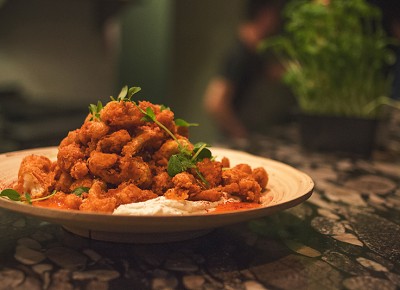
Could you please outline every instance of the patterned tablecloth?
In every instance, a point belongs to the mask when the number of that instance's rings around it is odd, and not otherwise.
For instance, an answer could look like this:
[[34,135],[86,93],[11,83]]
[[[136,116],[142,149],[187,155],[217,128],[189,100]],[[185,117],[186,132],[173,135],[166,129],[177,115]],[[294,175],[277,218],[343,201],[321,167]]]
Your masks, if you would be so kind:
[[296,125],[272,130],[270,136],[254,138],[246,150],[252,153],[285,162],[309,174],[317,184],[311,198],[303,204],[271,216],[248,222],[218,229],[202,237],[185,241],[162,244],[118,244],[85,239],[66,232],[59,226],[0,209],[0,289],[234,289],[400,289],[400,121],[395,119],[391,127],[385,150],[376,150],[371,159],[359,159],[332,153],[316,153],[304,151],[298,144]]

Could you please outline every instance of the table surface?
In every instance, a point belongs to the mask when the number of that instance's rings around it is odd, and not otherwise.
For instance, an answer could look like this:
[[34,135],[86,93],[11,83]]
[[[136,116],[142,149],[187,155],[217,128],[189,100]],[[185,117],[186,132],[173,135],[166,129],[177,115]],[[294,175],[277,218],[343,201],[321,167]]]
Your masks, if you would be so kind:
[[304,203],[288,210],[263,218],[244,223],[216,229],[210,233],[195,239],[163,244],[121,244],[86,239],[67,232],[60,226],[0,209],[0,289],[224,289],[400,289],[400,121],[391,132],[395,138],[389,138],[385,150],[376,150],[370,159],[354,158],[334,153],[316,153],[304,151],[298,144],[296,125],[271,132],[271,136],[255,138],[246,150],[252,153],[284,162],[306,172],[314,179],[316,186],[312,197]]

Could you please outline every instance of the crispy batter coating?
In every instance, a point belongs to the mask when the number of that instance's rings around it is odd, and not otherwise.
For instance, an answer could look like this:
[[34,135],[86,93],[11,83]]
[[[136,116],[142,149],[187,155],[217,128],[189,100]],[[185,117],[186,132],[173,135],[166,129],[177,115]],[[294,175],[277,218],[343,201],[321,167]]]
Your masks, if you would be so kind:
[[217,161],[211,161],[211,160],[207,158],[197,163],[198,170],[207,181],[209,183],[209,187],[213,188],[221,184],[222,178],[222,163]]
[[218,201],[221,199],[222,195],[223,195],[222,188],[218,187],[217,187],[209,189],[200,191],[200,192],[190,195],[189,200],[196,201],[204,200],[213,202]]
[[80,130],[78,132],[78,137],[79,141],[83,144],[87,144],[91,141],[97,141],[108,133],[110,129],[105,123],[93,120],[94,121],[88,120],[82,125],[82,126]]
[[230,166],[230,161],[227,157],[223,157],[221,161],[223,168],[229,168]]
[[109,135],[105,136],[97,143],[97,147],[96,150],[101,152],[108,153],[116,153],[116,154],[120,153],[122,149],[127,143],[131,141],[131,137],[128,131],[124,129],[121,129],[121,130],[114,132]]
[[118,102],[114,101],[107,104],[101,112],[100,117],[101,119],[106,125],[121,128],[131,128],[139,126],[145,123],[142,119],[143,115],[137,107],[133,103],[129,102]]
[[151,188],[153,192],[161,196],[162,195],[169,189],[173,187],[174,185],[172,181],[172,179],[166,171],[163,171],[159,173],[155,175],[154,174],[153,181],[152,188]]
[[143,190],[131,183],[123,183],[115,189],[111,189],[105,194],[110,197],[115,197],[118,205],[144,201],[158,197],[158,195],[149,190]]
[[[34,206],[52,207],[93,212],[112,213],[116,207],[122,204],[145,201],[160,196],[180,200],[196,200],[217,201],[225,194],[237,197],[246,202],[259,202],[261,193],[266,188],[269,176],[263,167],[252,169],[248,164],[239,164],[230,169],[230,160],[224,156],[221,161],[206,158],[186,170],[171,177],[167,171],[169,161],[172,155],[181,153],[182,147],[188,155],[195,148],[188,138],[188,128],[176,126],[173,111],[143,100],[136,103],[129,101],[110,101],[100,112],[99,116],[88,115],[80,128],[72,131],[60,142],[56,161],[52,162],[48,158],[39,156],[28,156],[21,162],[16,190],[22,194],[27,192],[34,198],[48,196],[55,189],[57,194],[44,201],[34,202]],[[154,114],[155,122],[150,122],[143,114],[149,107]],[[173,133],[174,139],[165,129]],[[81,192],[75,192],[78,187]]]
[[93,182],[93,184],[88,193],[86,198],[82,202],[82,203],[78,209],[82,211],[93,212],[112,213],[117,205],[117,199],[111,196],[107,196],[106,187],[104,183],[100,181]]
[[39,198],[48,195],[48,193],[52,191],[55,182],[54,179],[55,174],[53,170],[52,172],[53,166],[52,162],[46,157],[34,155],[31,155],[24,158],[21,163],[18,174],[18,183],[15,189],[22,194],[26,193],[30,193],[32,198]]
[[146,130],[142,132],[134,137],[123,147],[122,151],[122,155],[127,156],[133,156],[140,152],[142,150],[147,147],[151,147],[151,148],[160,143],[159,141],[163,139],[163,135],[160,130],[149,130],[147,127]]
[[252,202],[259,202],[262,188],[261,187],[257,180],[253,177],[252,173],[251,168],[242,165],[238,165],[230,169],[223,171],[222,176],[222,182],[224,186],[225,184],[225,189],[229,194],[240,197],[242,200]]
[[252,175],[254,178],[259,184],[262,189],[265,189],[268,183],[269,177],[264,167],[259,167],[254,169],[253,168]]

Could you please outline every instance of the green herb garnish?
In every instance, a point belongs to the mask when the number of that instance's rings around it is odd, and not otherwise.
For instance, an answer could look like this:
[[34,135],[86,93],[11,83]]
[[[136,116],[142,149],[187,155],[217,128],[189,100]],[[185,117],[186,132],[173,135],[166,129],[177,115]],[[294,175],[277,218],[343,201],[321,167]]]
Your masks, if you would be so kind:
[[23,198],[22,197],[18,192],[12,189],[5,189],[0,192],[0,197],[7,198],[13,201],[17,201],[24,202],[30,204],[33,202],[38,201],[45,200],[51,197],[56,194],[57,191],[55,190],[49,195],[48,195],[44,197],[32,199],[30,194],[28,193],[24,193]]
[[183,127],[200,126],[199,125],[198,123],[189,123],[186,121],[182,119],[178,119],[180,118],[176,119],[175,120],[175,125]]
[[100,113],[103,108],[101,101],[99,101],[98,100],[97,105],[93,104],[90,104],[89,107],[89,111],[92,116],[90,120],[92,120],[90,121],[96,120],[100,121]]
[[88,193],[90,188],[88,187],[80,186],[82,187],[78,187],[73,190],[72,193],[78,196],[79,197],[81,197],[83,193]]
[[12,189],[5,189],[1,191],[0,196],[1,197],[6,197],[10,199],[11,200],[16,201],[20,201],[21,199],[21,195],[16,191]]
[[128,89],[128,86],[124,86],[116,99],[112,96],[110,96],[110,98],[112,101],[123,102],[130,102],[133,95],[141,91],[141,88],[139,87],[132,87]]

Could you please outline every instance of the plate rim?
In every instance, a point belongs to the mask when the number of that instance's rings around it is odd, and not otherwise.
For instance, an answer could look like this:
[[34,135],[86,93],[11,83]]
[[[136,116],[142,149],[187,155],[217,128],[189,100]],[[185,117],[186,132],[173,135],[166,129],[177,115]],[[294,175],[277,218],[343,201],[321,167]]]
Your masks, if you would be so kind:
[[[91,223],[89,219],[97,219],[100,223],[106,219],[110,222],[119,222],[123,224],[131,222],[141,222],[149,224],[161,220],[163,224],[172,224],[182,220],[189,223],[194,221],[215,218],[217,223],[223,223],[222,226],[232,224],[243,215],[247,215],[247,218],[241,220],[242,222],[272,214],[278,211],[284,210],[295,206],[307,200],[312,195],[315,185],[313,179],[306,173],[288,164],[272,159],[233,149],[220,147],[211,147],[211,151],[215,150],[227,152],[227,155],[232,154],[239,154],[250,158],[261,163],[269,163],[287,168],[306,179],[308,184],[303,184],[304,192],[300,195],[286,202],[269,205],[248,209],[218,212],[211,212],[203,214],[173,215],[140,215],[118,214],[105,213],[83,212],[76,210],[68,210],[38,207],[5,199],[0,197],[0,208],[40,219],[62,225],[70,224],[80,219],[87,223]],[[24,156],[28,154],[38,154],[41,152],[48,152],[57,153],[58,146],[51,146],[49,147],[44,147],[8,152],[0,154],[0,163],[4,158],[18,156]],[[60,215],[68,212],[68,217],[60,219]],[[62,220],[62,222],[55,222],[54,219]],[[210,228],[210,226],[206,226],[203,228]],[[219,227],[222,225],[217,225],[214,227]],[[76,223],[74,226],[79,227]]]

